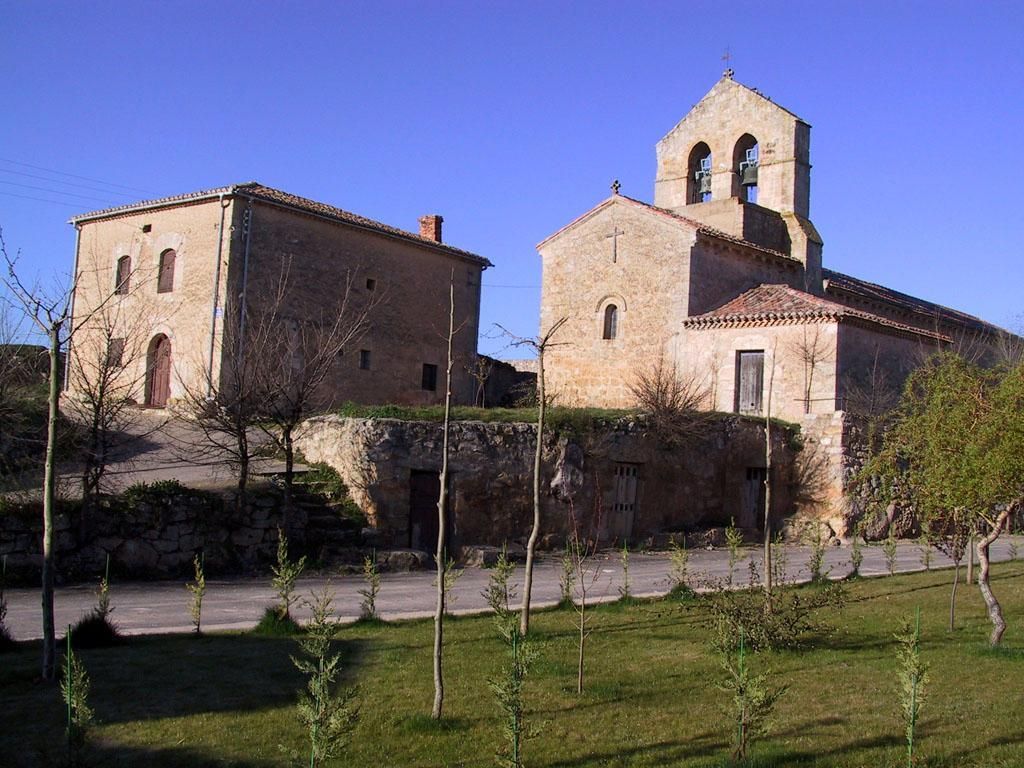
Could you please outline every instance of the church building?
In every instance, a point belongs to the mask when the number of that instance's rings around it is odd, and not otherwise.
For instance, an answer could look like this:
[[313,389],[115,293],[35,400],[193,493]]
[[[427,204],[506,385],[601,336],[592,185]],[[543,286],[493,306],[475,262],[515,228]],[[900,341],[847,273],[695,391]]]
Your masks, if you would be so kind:
[[730,69],[659,143],[653,205],[619,193],[616,182],[612,195],[537,245],[542,261],[541,334],[562,318],[568,318],[546,358],[546,379],[558,403],[628,408],[637,402],[632,390],[637,378],[660,363],[674,367],[681,382],[700,392],[708,409],[781,418],[801,425],[808,451],[824,468],[823,490],[812,504],[840,532],[845,528],[842,495],[851,439],[851,415],[868,413],[882,402],[892,404],[906,375],[935,349],[968,343],[985,352],[1001,330],[979,319],[822,267],[823,240],[810,218],[810,125],[759,92],[736,81]]

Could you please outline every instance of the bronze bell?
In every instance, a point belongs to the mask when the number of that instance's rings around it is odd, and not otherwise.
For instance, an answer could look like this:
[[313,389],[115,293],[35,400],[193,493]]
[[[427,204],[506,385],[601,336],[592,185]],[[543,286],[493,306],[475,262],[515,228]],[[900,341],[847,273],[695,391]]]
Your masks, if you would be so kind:
[[744,186],[758,185],[758,168],[757,164],[743,164],[740,171],[741,183]]
[[702,171],[697,173],[698,191],[700,193],[711,193],[711,174]]

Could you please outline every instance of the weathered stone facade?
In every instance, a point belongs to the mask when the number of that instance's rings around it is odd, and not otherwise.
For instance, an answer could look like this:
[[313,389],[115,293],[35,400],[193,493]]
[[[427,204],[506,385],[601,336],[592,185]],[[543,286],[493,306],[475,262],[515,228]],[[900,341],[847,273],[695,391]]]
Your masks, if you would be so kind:
[[614,192],[611,196],[539,244],[543,267],[540,332],[568,318],[546,360],[546,377],[556,401],[569,405],[623,407],[636,403],[630,386],[662,360],[703,393],[706,407],[722,411],[765,413],[803,424],[805,442],[826,447],[828,487],[817,502],[800,506],[832,521],[837,532],[843,532],[845,460],[853,433],[843,426],[843,413],[895,397],[909,372],[938,349],[967,344],[984,356],[1002,331],[971,316],[822,268],[822,239],[810,220],[810,125],[755,90],[737,83],[730,70],[657,145],[657,171],[653,206]]
[[[426,387],[425,364],[444,369],[449,308],[449,285],[454,281],[456,322],[461,327],[454,340],[456,401],[472,403],[473,383],[465,369],[475,360],[482,272],[488,260],[442,243],[440,217],[426,217],[420,234],[402,231],[329,206],[251,183],[96,212],[72,219],[79,231],[75,273],[80,276],[73,305],[76,322],[101,304],[115,328],[113,335],[127,340],[123,353],[131,356],[127,377],[138,382],[138,401],[148,398],[155,365],[152,340],[167,338],[172,361],[168,405],[181,399],[184,388],[202,388],[208,371],[214,383],[222,381],[225,331],[244,304],[247,316],[257,317],[285,285],[278,315],[293,323],[326,323],[349,283],[352,308],[373,304],[369,330],[337,363],[321,394],[324,403],[348,400],[370,403],[438,403],[443,397],[443,386]],[[95,324],[75,338],[70,366],[105,355],[110,341]],[[116,291],[118,262],[130,257],[130,284],[121,296]],[[160,263],[171,252],[175,261],[167,285],[160,284]]]
[[[760,524],[765,457],[763,422],[740,417],[722,417],[711,421],[704,436],[678,448],[667,448],[639,421],[619,423],[572,435],[551,433],[544,447],[542,463],[542,513],[546,547],[559,547],[576,518],[583,534],[605,543],[640,542],[658,533],[727,525],[733,519],[739,527],[757,528]],[[416,477],[440,470],[442,427],[436,423],[326,416],[306,421],[297,443],[308,460],[330,464],[344,478],[352,496],[388,545],[429,549],[431,543],[417,530]],[[455,422],[450,437],[450,511],[453,545],[524,543],[532,520],[532,466],[536,432],[533,424]],[[780,518],[791,509],[801,491],[795,465],[797,456],[791,431],[781,428],[774,431],[775,473],[774,517]],[[436,517],[436,495],[425,500],[424,515]]]

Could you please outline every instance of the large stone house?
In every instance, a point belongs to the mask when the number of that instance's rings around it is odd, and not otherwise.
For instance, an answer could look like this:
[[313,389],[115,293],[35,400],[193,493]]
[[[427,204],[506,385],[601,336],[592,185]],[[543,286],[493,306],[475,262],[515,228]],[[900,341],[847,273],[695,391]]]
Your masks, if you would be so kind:
[[546,357],[546,377],[561,403],[614,407],[634,404],[633,383],[660,360],[674,368],[685,383],[701,390],[708,408],[752,414],[766,413],[800,424],[826,475],[816,506],[841,532],[846,526],[841,500],[851,441],[850,413],[892,397],[910,370],[938,347],[968,343],[985,353],[1000,330],[974,317],[822,268],[822,239],[810,219],[810,125],[757,91],[735,81],[730,70],[657,145],[657,170],[653,205],[618,193],[617,183],[612,195],[540,243],[542,266],[541,332],[563,318],[568,319]]
[[467,369],[476,357],[482,271],[491,264],[484,258],[443,243],[440,215],[423,216],[416,234],[256,183],[246,183],[87,213],[70,219],[78,231],[75,272],[77,279],[73,310],[76,323],[100,306],[112,323],[93,323],[76,336],[71,349],[69,382],[74,389],[74,366],[97,350],[121,357],[131,348],[134,359],[123,362],[138,385],[138,401],[152,407],[173,406],[187,392],[220,386],[231,344],[225,344],[225,331],[273,305],[277,321],[291,323],[327,323],[347,290],[351,309],[373,304],[367,329],[337,361],[320,394],[323,404],[342,401],[429,404],[443,400],[450,285],[454,286],[455,318],[460,327],[454,341],[454,394],[457,401],[470,403],[475,390]]

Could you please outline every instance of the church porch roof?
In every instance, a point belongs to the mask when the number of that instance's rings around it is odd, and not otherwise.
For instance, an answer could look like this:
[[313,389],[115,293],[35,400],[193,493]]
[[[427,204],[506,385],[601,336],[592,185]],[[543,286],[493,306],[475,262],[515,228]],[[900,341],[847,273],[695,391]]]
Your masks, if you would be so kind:
[[782,284],[763,284],[747,291],[714,310],[683,320],[683,326],[695,329],[726,327],[776,325],[805,322],[852,321],[858,324],[871,326],[890,333],[909,334],[943,342],[951,341],[950,337],[937,332],[920,329],[813,295]]

